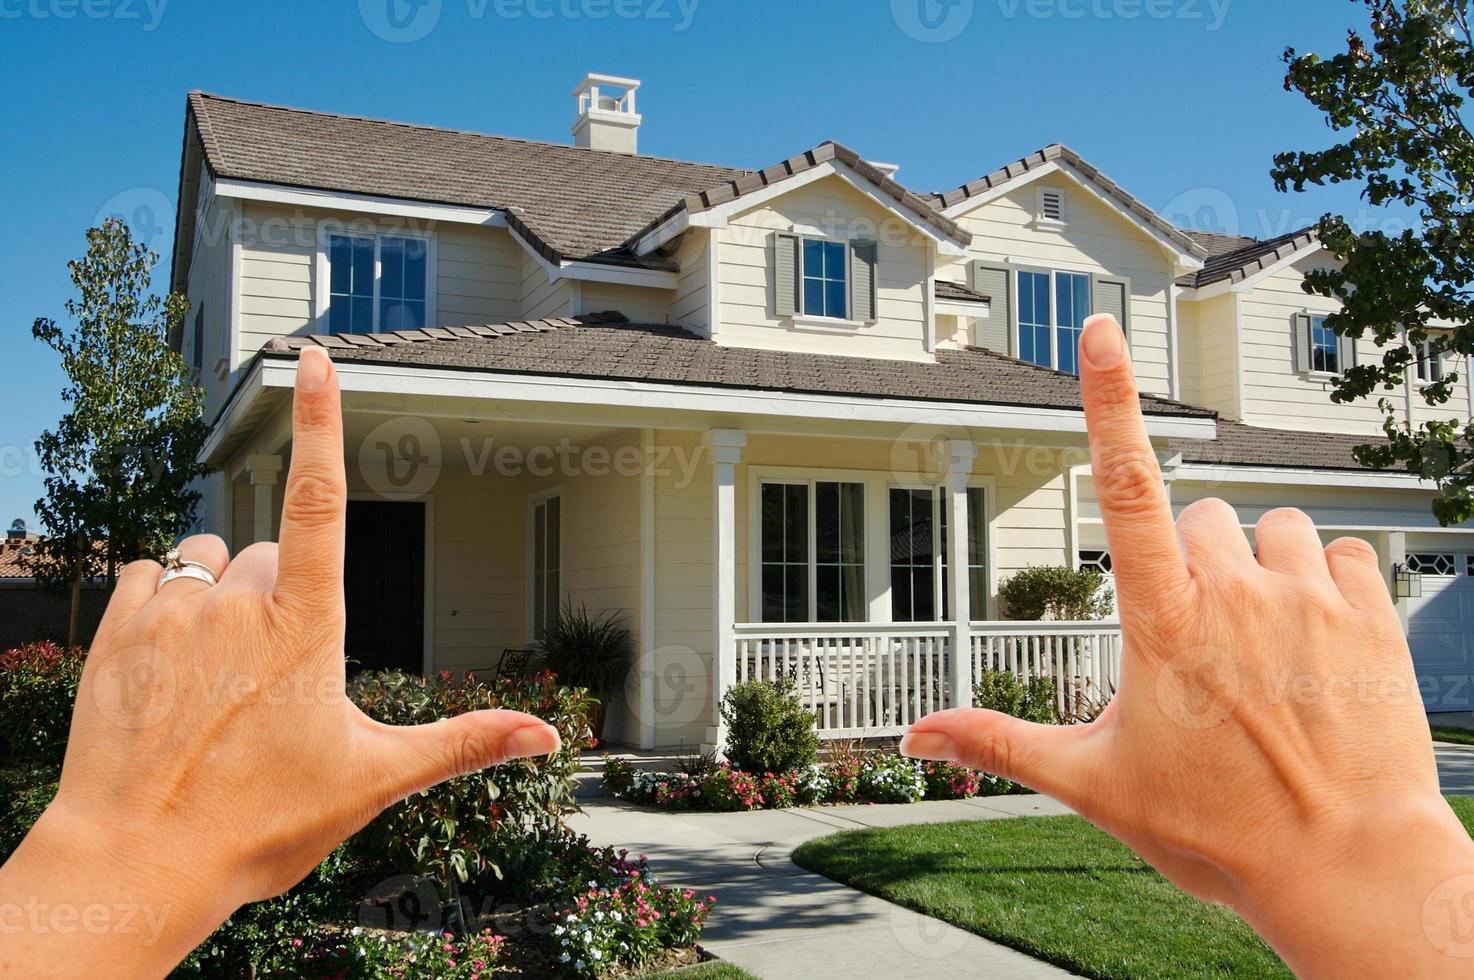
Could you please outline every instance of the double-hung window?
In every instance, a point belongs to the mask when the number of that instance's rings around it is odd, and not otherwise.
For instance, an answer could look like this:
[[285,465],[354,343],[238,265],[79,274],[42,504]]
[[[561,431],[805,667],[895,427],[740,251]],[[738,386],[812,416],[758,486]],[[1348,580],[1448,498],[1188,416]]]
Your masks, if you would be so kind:
[[1336,374],[1340,372],[1339,341],[1338,335],[1326,325],[1326,317],[1313,315],[1311,319],[1310,332],[1310,370],[1315,373]]
[[331,233],[326,236],[325,247],[327,267],[327,326],[330,333],[367,333],[419,328],[428,325],[430,277],[429,244],[427,239],[407,236]]
[[760,489],[761,619],[765,622],[849,622],[866,620],[864,484],[836,481],[763,482]]
[[1426,340],[1414,346],[1416,382],[1423,384],[1432,384],[1442,380],[1443,374],[1439,353],[1435,348],[1432,341]]
[[1092,313],[1091,278],[1088,274],[1058,271],[1019,270],[1018,275],[1018,349],[1020,358],[1035,364],[1078,375],[1077,350],[1085,319]]
[[530,622],[532,639],[541,639],[547,627],[559,614],[561,579],[561,498],[557,495],[550,495],[533,503],[530,518]]
[[[928,622],[949,617],[947,500],[945,491],[939,488],[891,488],[890,493],[891,575],[892,619],[897,622]],[[969,609],[970,619],[986,619],[988,590],[986,558],[986,521],[982,488],[970,487],[967,491]]]
[[802,243],[802,298],[804,315],[843,319],[848,318],[847,287],[848,251],[845,243],[805,237]]

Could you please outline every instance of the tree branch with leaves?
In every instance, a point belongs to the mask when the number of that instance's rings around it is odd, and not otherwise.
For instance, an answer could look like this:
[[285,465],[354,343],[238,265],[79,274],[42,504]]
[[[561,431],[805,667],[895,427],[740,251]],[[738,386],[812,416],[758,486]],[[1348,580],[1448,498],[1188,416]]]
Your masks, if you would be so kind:
[[1363,199],[1374,207],[1405,207],[1415,218],[1406,229],[1356,231],[1342,217],[1326,214],[1318,224],[1319,241],[1340,261],[1340,267],[1306,273],[1306,291],[1340,300],[1343,308],[1325,321],[1338,335],[1373,339],[1383,350],[1380,361],[1355,365],[1334,383],[1332,399],[1340,403],[1375,397],[1384,415],[1386,442],[1356,448],[1362,464],[1383,468],[1401,467],[1438,484],[1433,513],[1445,525],[1474,518],[1474,420],[1449,415],[1416,423],[1391,395],[1404,389],[1417,349],[1426,342],[1434,356],[1464,355],[1463,365],[1417,388],[1415,396],[1434,408],[1446,407],[1460,385],[1468,390],[1468,357],[1474,354],[1474,140],[1467,123],[1466,107],[1474,82],[1474,53],[1466,0],[1353,0],[1369,10],[1369,36],[1348,29],[1345,51],[1328,58],[1286,49],[1286,90],[1302,94],[1343,140],[1323,149],[1277,153],[1271,174],[1279,191],[1344,182],[1361,183]]

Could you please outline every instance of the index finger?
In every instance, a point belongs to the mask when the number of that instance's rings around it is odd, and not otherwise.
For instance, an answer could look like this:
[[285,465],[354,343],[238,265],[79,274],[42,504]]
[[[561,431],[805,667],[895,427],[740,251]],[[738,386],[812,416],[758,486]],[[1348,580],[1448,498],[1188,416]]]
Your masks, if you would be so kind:
[[1091,452],[1093,478],[1112,559],[1113,571],[1122,609],[1149,607],[1161,595],[1176,595],[1189,583],[1159,465],[1146,431],[1129,354],[1122,330],[1110,315],[1095,315],[1086,320],[1080,343],[1082,393]]
[[273,594],[279,604],[303,611],[330,612],[343,608],[343,572],[347,498],[339,383],[327,351],[313,345],[300,351],[294,393],[292,458],[284,495],[278,550],[278,571]]

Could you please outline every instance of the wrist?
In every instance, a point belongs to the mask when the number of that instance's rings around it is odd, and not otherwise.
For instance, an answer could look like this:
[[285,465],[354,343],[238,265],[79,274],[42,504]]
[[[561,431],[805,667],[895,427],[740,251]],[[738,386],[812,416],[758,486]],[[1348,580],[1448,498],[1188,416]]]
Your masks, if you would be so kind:
[[161,975],[168,972],[241,903],[220,892],[220,883],[231,881],[198,863],[192,868],[174,853],[172,842],[145,839],[145,835],[95,825],[55,802],[44,813],[0,872],[0,929],[15,960],[0,956],[0,965],[26,976],[28,966],[50,973],[60,965],[88,976],[92,967],[114,969],[127,963],[126,973]]
[[[1474,958],[1474,843],[1442,797],[1430,792],[1368,801],[1283,846],[1266,849],[1260,868],[1240,877],[1235,910],[1274,947],[1298,976],[1386,975],[1464,976]],[[1450,913],[1467,921],[1451,921]]]

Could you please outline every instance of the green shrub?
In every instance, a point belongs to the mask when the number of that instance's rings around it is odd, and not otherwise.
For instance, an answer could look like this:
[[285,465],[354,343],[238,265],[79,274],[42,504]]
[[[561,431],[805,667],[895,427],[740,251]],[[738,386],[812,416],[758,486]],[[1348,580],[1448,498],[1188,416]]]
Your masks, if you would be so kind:
[[1052,724],[1056,722],[1055,689],[1051,679],[1040,676],[1032,677],[1026,685],[1011,671],[984,671],[974,685],[974,703],[976,707],[985,708],[1037,723]]
[[544,671],[531,679],[484,682],[467,673],[462,683],[454,683],[447,672],[433,679],[392,672],[361,674],[349,684],[349,696],[368,716],[392,725],[420,724],[484,708],[503,708],[528,712],[552,723],[562,737],[562,748],[548,759],[520,759],[447,781],[414,795],[384,811],[360,837],[370,848],[389,857],[402,872],[433,875],[450,887],[488,871],[501,879],[503,864],[520,862],[526,849],[539,840],[562,832],[562,818],[577,807],[572,793],[581,750],[589,740],[590,699],[583,690],[561,686],[551,672]]
[[748,681],[730,688],[722,699],[720,713],[728,728],[725,745],[727,757],[734,767],[753,774],[782,773],[809,766],[817,760],[818,743],[813,714],[801,704],[796,695],[793,680],[784,678],[776,681]]
[[631,636],[622,616],[612,611],[590,615],[583,603],[575,608],[571,601],[565,601],[559,613],[545,627],[544,635],[536,645],[547,666],[563,685],[583,688],[601,698],[623,684],[630,665],[632,650]]
[[858,795],[861,800],[877,803],[910,803],[919,801],[925,795],[926,781],[919,761],[895,755],[877,753],[869,758],[858,779]]
[[1008,617],[1017,620],[1036,621],[1045,619],[1082,621],[1102,619],[1111,613],[1114,590],[1105,585],[1103,573],[1094,568],[1071,569],[1057,566],[1033,566],[1017,572],[1000,585],[999,594]]
[[85,658],[80,649],[67,649],[50,642],[28,644],[0,653],[0,766],[35,766],[59,768],[65,752],[72,712]]
[[58,779],[56,770],[49,768],[19,767],[0,769],[0,864],[8,859],[54,797],[57,789]]

